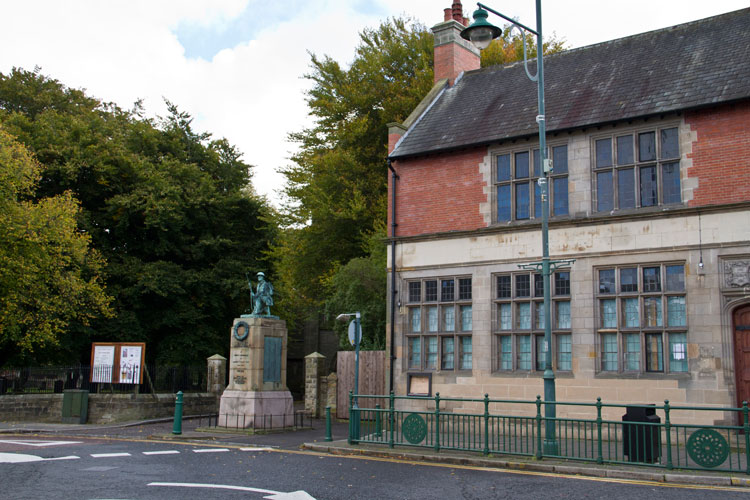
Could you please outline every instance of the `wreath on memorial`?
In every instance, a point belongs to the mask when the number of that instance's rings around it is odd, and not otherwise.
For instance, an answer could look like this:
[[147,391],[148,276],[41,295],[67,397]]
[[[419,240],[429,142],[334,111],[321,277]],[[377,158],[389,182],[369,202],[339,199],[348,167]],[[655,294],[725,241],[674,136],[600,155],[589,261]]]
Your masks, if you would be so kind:
[[[246,339],[249,333],[249,325],[244,321],[238,321],[233,328],[233,337],[239,341],[242,341]],[[240,334],[239,329],[240,326],[244,327],[244,333]]]

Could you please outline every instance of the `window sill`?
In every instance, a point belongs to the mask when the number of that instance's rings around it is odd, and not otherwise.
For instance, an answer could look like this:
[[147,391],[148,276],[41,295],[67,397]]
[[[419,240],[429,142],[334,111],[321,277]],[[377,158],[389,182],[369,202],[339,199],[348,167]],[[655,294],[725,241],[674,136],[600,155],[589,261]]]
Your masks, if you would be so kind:
[[608,372],[599,372],[595,373],[595,378],[604,379],[629,379],[660,380],[688,380],[692,378],[691,374],[688,372],[673,372],[669,373],[655,372]]
[[[491,373],[491,376],[497,378],[542,378],[545,371],[532,371],[520,370],[510,371],[496,370]],[[555,378],[560,378],[571,379],[575,377],[573,371],[554,371]]]

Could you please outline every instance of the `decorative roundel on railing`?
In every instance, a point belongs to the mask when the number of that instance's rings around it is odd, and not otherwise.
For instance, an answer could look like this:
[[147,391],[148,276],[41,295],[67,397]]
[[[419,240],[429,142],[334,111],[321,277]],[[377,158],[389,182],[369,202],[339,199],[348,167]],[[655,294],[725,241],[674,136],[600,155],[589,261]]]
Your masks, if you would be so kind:
[[699,465],[703,467],[710,468],[716,467],[722,464],[727,458],[729,454],[729,446],[725,438],[718,432],[712,429],[703,428],[693,432],[687,442],[687,451],[690,458]]
[[418,413],[413,413],[404,418],[402,429],[403,434],[407,441],[413,444],[419,444],[424,440],[427,434],[427,425],[423,418]]
[[244,321],[238,321],[233,328],[233,337],[239,341],[246,339],[249,333],[249,325]]

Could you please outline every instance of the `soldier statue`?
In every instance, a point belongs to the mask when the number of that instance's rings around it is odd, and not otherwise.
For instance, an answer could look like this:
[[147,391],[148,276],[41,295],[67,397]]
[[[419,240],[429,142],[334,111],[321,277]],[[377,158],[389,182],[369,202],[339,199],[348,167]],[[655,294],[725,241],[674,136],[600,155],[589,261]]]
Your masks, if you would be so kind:
[[250,290],[252,309],[251,316],[270,316],[270,308],[273,304],[273,287],[270,282],[265,280],[265,276],[263,272],[258,272],[256,276],[257,276],[258,283],[254,292],[248,276],[248,283]]

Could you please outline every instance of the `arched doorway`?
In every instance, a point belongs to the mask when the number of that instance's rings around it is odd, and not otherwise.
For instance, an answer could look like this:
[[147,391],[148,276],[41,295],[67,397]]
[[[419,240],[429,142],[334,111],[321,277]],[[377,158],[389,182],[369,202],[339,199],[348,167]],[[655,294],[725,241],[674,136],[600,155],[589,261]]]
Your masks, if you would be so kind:
[[744,400],[750,402],[750,303],[739,307],[735,309],[732,315],[732,327],[734,332],[735,360],[735,372],[737,392],[737,404],[740,408]]

